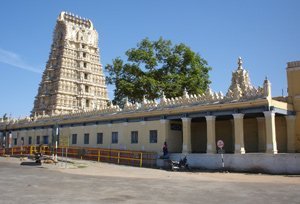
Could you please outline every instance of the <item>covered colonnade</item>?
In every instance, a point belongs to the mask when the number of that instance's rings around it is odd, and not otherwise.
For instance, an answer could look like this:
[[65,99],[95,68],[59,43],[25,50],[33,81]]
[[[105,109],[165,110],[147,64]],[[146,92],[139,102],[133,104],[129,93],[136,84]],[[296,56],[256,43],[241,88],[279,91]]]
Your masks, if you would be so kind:
[[227,153],[243,154],[248,153],[268,153],[275,154],[280,153],[295,152],[295,116],[292,112],[273,107],[261,106],[261,107],[238,109],[209,111],[207,112],[191,113],[179,116],[172,116],[166,117],[167,121],[169,117],[170,127],[176,124],[182,128],[176,128],[182,132],[175,134],[172,132],[167,136],[166,140],[169,144],[170,152],[187,154],[188,153],[217,153],[216,141],[223,140],[225,144],[223,150]]

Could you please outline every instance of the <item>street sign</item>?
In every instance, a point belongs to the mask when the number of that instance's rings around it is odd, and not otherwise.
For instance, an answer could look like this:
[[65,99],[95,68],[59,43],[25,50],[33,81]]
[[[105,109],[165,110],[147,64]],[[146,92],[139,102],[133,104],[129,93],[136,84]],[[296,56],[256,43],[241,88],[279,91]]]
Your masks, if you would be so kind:
[[217,146],[222,149],[224,146],[224,142],[222,140],[218,140],[217,142]]
[[61,134],[59,140],[59,145],[64,147],[68,147],[69,145],[69,139],[68,135],[64,134]]
[[224,158],[223,153],[224,155],[224,150],[222,149],[224,146],[224,142],[222,140],[218,140],[217,142],[217,146],[221,149],[217,152],[220,153],[221,153],[222,163],[222,165],[223,169],[225,165],[224,164]]

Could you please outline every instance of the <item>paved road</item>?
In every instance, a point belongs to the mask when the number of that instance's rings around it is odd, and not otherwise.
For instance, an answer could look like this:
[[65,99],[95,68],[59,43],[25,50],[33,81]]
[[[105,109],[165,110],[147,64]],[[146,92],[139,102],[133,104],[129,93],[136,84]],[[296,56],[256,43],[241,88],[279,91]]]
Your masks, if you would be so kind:
[[[211,181],[207,179],[202,180],[187,178],[180,179],[154,178],[138,178],[110,176],[95,176],[68,174],[42,167],[32,166],[22,166],[17,162],[8,162],[0,158],[0,204],[13,203],[70,203],[169,203],[233,203],[249,203],[253,204],[266,203],[300,203],[300,182],[281,182],[276,183],[252,182],[234,182],[215,179]],[[295,179],[299,180],[299,176],[294,176],[292,181]],[[253,179],[259,179],[259,177],[254,176]]]

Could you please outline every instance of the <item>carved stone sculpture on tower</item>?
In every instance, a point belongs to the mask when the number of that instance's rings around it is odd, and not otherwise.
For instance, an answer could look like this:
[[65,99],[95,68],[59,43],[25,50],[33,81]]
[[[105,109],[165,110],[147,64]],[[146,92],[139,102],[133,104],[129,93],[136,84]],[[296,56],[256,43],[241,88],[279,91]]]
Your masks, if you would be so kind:
[[240,100],[238,99],[244,98],[250,95],[254,91],[252,90],[257,90],[253,87],[250,81],[248,70],[247,72],[242,66],[242,62],[243,64],[241,57],[239,57],[238,60],[238,68],[232,74],[231,84],[226,95],[229,98],[231,98],[235,100]]
[[34,107],[32,111],[32,115],[40,115],[43,113],[49,115],[71,113],[75,111],[90,110],[94,109],[96,104],[98,109],[107,107],[108,97],[107,90],[100,60],[98,44],[98,34],[90,20],[76,16],[66,12],[61,12],[58,18],[54,32],[50,54],[39,86],[37,95],[34,102]]

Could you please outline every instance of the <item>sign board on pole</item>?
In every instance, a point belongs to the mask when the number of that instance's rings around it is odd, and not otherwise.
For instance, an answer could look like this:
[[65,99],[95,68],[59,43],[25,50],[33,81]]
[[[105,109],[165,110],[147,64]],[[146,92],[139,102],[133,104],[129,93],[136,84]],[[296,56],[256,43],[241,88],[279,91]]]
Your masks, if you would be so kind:
[[55,132],[57,137],[59,134],[59,129],[57,125],[56,127],[56,131]]
[[68,147],[69,145],[69,139],[68,135],[64,134],[61,134],[59,140],[59,145],[63,147]]
[[222,149],[224,146],[224,142],[222,140],[218,140],[217,142],[217,146]]
[[8,146],[10,149],[12,146],[12,135],[13,134],[9,133]]
[[225,165],[224,164],[224,158],[223,154],[224,152],[222,148],[224,147],[224,142],[222,140],[218,140],[217,142],[217,146],[221,149],[217,152],[221,153],[222,163],[222,165],[223,169]]

